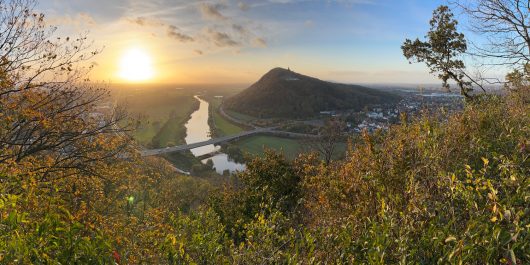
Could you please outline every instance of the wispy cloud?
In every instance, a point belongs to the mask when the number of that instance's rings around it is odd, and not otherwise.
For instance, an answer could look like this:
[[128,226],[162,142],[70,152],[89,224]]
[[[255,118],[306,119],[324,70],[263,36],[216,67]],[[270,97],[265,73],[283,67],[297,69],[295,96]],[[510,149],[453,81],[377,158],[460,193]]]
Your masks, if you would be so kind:
[[152,19],[144,17],[137,17],[135,18],[127,18],[126,21],[133,24],[143,27],[151,27],[160,28],[162,27],[166,29],[166,36],[172,39],[176,40],[180,42],[190,42],[194,41],[194,38],[186,34],[181,32],[179,28],[174,25],[168,24],[165,23],[156,19]]
[[168,25],[167,28],[167,36],[173,39],[177,40],[181,42],[189,42],[194,41],[194,38],[188,35],[181,33],[177,27],[173,25]]
[[93,26],[97,24],[94,18],[90,15],[86,13],[81,12],[73,16],[69,15],[58,16],[54,16],[48,19],[46,23],[53,25],[65,25],[77,27]]
[[[375,0],[328,0],[325,2],[332,3],[351,4],[374,4],[375,2]],[[285,4],[289,4],[305,2],[310,2],[315,0],[268,0],[268,2],[272,3]]]
[[243,26],[239,24],[232,24],[232,26],[233,30],[237,32],[238,33],[243,36],[247,36],[249,35],[249,31]]
[[263,48],[267,47],[267,44],[266,40],[262,38],[257,37],[253,39],[253,43],[255,47],[258,47]]
[[137,17],[133,18],[127,18],[126,20],[131,23],[140,26],[165,26],[165,23],[161,23],[163,22],[157,20],[151,19],[144,17]]
[[225,20],[228,18],[222,14],[221,15],[220,9],[225,6],[223,5],[214,5],[207,3],[200,3],[199,5],[199,9],[204,19],[215,20]]
[[206,28],[204,32],[208,40],[218,47],[234,47],[239,45],[240,43],[236,41],[229,35],[227,33],[221,32],[211,28]]
[[251,8],[250,7],[247,3],[240,1],[239,0],[238,5],[239,9],[243,11],[247,11]]
[[232,28],[234,32],[238,34],[242,42],[250,44],[253,47],[263,48],[267,47],[267,42],[264,38],[256,36],[257,35],[244,26],[240,24],[232,24]]

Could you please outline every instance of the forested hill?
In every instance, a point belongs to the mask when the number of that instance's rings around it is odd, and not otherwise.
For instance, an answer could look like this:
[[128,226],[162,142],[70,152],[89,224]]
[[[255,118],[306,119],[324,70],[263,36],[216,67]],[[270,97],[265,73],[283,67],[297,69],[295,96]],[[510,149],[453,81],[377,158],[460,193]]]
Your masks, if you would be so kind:
[[225,108],[253,116],[266,118],[273,117],[285,117],[294,118],[311,116],[325,110],[361,109],[367,105],[393,102],[399,99],[397,95],[357,85],[350,85],[328,82],[281,68],[274,68],[267,73],[258,81],[240,93],[228,99],[225,103]]

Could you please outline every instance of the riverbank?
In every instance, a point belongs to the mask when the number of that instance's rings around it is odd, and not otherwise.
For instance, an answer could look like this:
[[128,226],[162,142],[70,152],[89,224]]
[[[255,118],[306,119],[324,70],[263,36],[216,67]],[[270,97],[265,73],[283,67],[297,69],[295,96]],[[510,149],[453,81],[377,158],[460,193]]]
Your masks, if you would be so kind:
[[210,127],[210,131],[212,138],[220,137],[224,136],[237,134],[246,130],[247,128],[231,121],[226,119],[220,112],[220,107],[222,103],[222,98],[218,98],[210,96],[204,98],[209,104],[209,116],[208,123]]
[[[178,119],[175,114],[170,114],[175,116],[174,117],[170,117],[164,126],[155,137],[153,137],[152,145],[158,144],[159,148],[169,146],[173,146],[186,143],[185,139],[187,136],[187,131],[185,125],[191,118],[192,114],[200,108],[200,101],[192,97],[193,103],[191,108],[187,112],[185,116],[187,118]],[[191,151],[187,150],[186,151],[164,154],[162,157],[169,161],[178,171],[189,175],[192,170],[193,165],[202,163],[201,161],[193,155]],[[175,142],[171,141],[172,138]]]
[[186,122],[191,118],[192,113],[198,110],[200,106],[200,102],[193,97],[193,102],[190,107],[184,115],[179,115],[174,110],[169,114],[169,118],[158,132],[152,139],[152,143],[151,144],[153,148],[160,148],[168,146],[173,146],[186,143],[185,139],[187,136],[187,132],[185,126]]
[[[212,110],[215,108],[215,103],[213,104],[199,96],[194,96],[200,103],[200,107],[192,116],[186,124],[186,128],[189,135],[185,138],[188,144],[208,141],[221,133],[230,135],[234,135],[234,132],[243,132],[243,129],[231,124],[226,123],[224,127],[220,127]],[[203,157],[206,155],[211,154],[209,158],[204,159],[201,161],[203,165],[210,165],[220,174],[226,174],[226,170],[233,172],[237,170],[241,170],[245,168],[244,164],[238,163],[229,158],[227,154],[220,152],[221,147],[210,144],[208,145],[192,149],[191,151],[195,157]],[[226,130],[227,126],[232,130]],[[217,128],[226,129],[221,131]]]

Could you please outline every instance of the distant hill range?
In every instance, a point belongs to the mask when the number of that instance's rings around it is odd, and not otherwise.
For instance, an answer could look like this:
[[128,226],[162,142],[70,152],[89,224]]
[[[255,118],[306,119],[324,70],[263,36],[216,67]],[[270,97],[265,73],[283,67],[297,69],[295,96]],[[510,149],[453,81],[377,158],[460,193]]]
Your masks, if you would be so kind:
[[265,118],[279,117],[288,118],[298,118],[314,116],[321,111],[340,110],[351,109],[360,110],[368,105],[396,102],[400,96],[391,93],[356,85],[351,85],[328,82],[294,72],[287,69],[279,68],[274,68],[264,75],[260,80],[241,92],[227,99],[224,104],[225,109],[231,110],[256,117]]

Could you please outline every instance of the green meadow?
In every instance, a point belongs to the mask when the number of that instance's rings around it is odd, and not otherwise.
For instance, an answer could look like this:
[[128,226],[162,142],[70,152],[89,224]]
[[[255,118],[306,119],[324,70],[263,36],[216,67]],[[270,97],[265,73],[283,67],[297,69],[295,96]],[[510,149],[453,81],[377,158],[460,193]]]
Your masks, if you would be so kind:
[[294,159],[300,153],[303,151],[302,145],[299,140],[263,135],[256,135],[241,140],[234,143],[239,146],[243,152],[247,153],[253,156],[262,156],[266,149],[271,149],[283,152],[285,156],[290,159]]
[[197,91],[189,89],[181,89],[164,86],[130,86],[117,87],[113,90],[113,94],[118,100],[119,104],[124,106],[127,110],[130,120],[134,127],[132,135],[141,145],[148,146],[154,144],[161,147],[170,144],[175,144],[182,143],[186,135],[186,131],[184,125],[188,120],[190,115],[198,106],[198,101],[193,97]]

